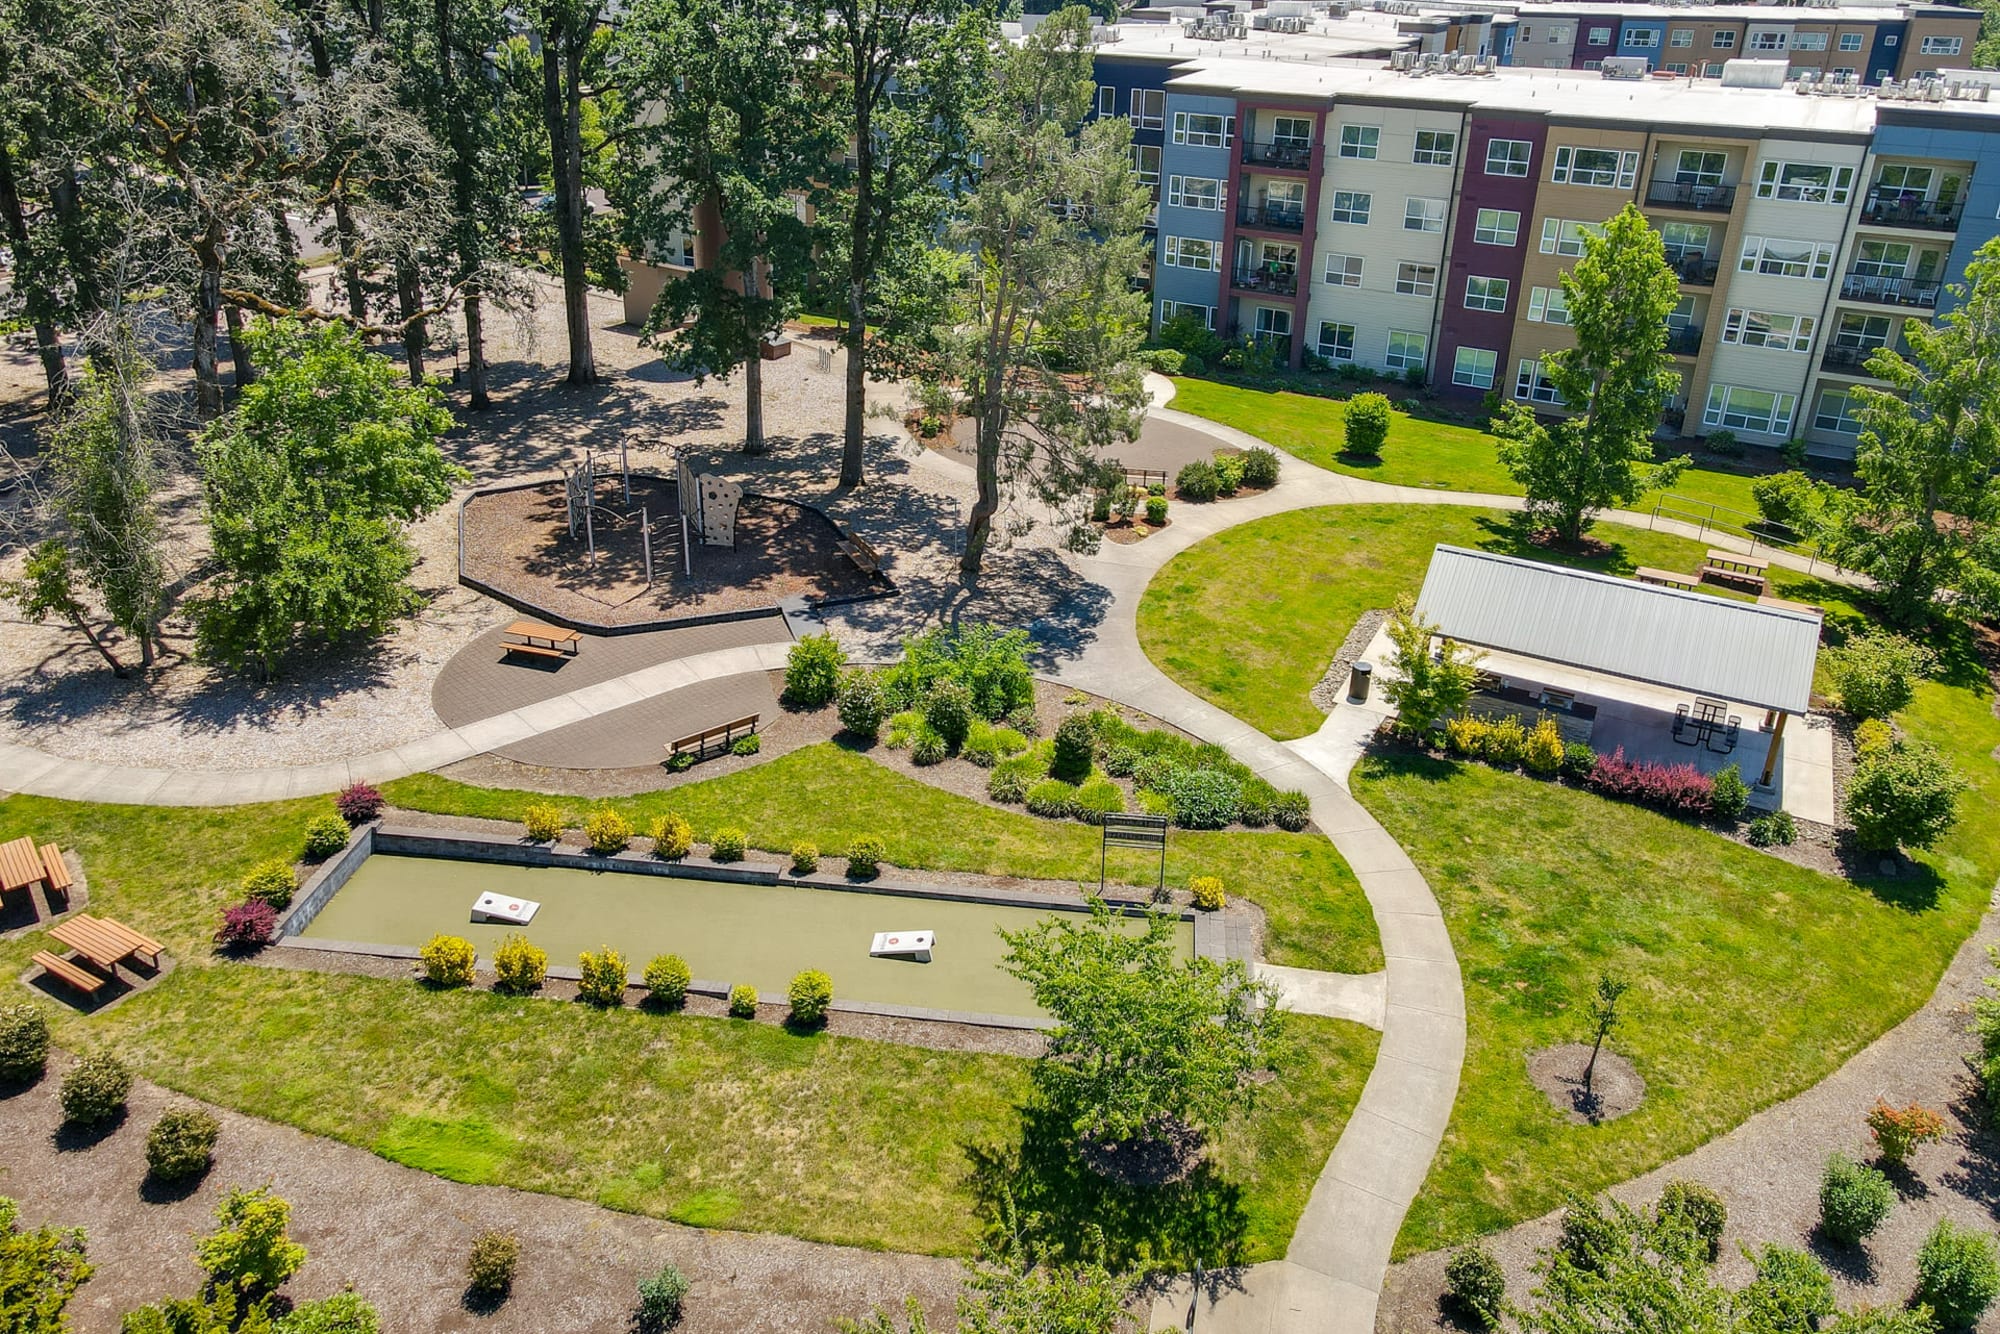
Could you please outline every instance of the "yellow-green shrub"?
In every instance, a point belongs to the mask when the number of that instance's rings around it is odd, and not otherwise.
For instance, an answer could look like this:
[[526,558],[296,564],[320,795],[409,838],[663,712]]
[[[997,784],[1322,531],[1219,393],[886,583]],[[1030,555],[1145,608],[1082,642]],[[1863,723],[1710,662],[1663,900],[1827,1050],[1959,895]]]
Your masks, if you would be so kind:
[[658,955],[647,964],[643,976],[651,1001],[657,1006],[664,1008],[679,1008],[684,1002],[693,977],[689,965],[676,954]]
[[622,1005],[627,981],[627,965],[619,952],[607,946],[598,952],[583,951],[579,957],[579,998],[587,1003],[609,1008]]
[[1870,718],[1859,723],[1854,730],[1854,743],[1858,757],[1865,757],[1889,750],[1894,740],[1893,730],[1887,721],[1879,718]]
[[758,1001],[758,992],[754,986],[746,984],[733,985],[728,994],[728,1012],[730,1016],[738,1018],[754,1018]]
[[1445,727],[1447,749],[1454,755],[1476,757],[1483,755],[1487,737],[1491,730],[1491,725],[1482,719],[1470,716],[1458,716],[1446,720]]
[[654,844],[655,855],[668,860],[678,860],[685,857],[693,846],[693,830],[691,824],[677,813],[669,812],[653,820],[650,829],[650,836]]
[[545,980],[548,958],[546,951],[532,943],[521,933],[512,933],[493,952],[493,963],[496,976],[495,989],[508,994],[524,994],[540,987]]
[[1527,732],[1519,718],[1510,715],[1493,723],[1485,739],[1484,754],[1489,762],[1498,766],[1510,768],[1520,763],[1527,743]]
[[1219,911],[1226,905],[1226,899],[1221,878],[1213,876],[1196,876],[1190,880],[1189,887],[1195,907],[1205,911]]
[[435,986],[453,988],[469,986],[473,982],[476,952],[471,942],[464,938],[438,933],[422,948],[420,956],[427,980]]
[[536,803],[528,806],[523,813],[523,820],[528,839],[533,842],[552,842],[559,839],[564,829],[563,813],[561,807],[552,803]]
[[625,850],[633,835],[633,829],[629,821],[615,809],[607,806],[598,808],[589,815],[583,828],[590,850],[601,855],[612,855]]
[[1554,719],[1543,715],[1528,733],[1523,747],[1522,762],[1530,772],[1541,775],[1554,774],[1561,767],[1565,752],[1565,741]]
[[831,977],[821,970],[807,969],[798,973],[791,981],[788,994],[791,1018],[794,1023],[801,1026],[816,1026],[825,1023],[833,997],[833,987]]

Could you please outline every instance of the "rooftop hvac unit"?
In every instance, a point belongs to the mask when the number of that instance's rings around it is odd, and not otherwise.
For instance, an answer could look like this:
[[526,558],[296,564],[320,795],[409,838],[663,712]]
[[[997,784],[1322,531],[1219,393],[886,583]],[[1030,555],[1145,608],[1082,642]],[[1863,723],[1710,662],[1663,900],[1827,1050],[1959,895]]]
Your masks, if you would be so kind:
[[1600,67],[1601,78],[1608,80],[1639,80],[1648,77],[1650,62],[1644,57],[1620,56],[1604,58]]
[[1738,58],[1724,61],[1721,83],[1725,87],[1752,88],[1783,88],[1789,71],[1789,62],[1782,60],[1759,60]]
[[1391,70],[1398,72],[1410,72],[1415,62],[1415,53],[1406,49],[1393,52],[1391,59]]

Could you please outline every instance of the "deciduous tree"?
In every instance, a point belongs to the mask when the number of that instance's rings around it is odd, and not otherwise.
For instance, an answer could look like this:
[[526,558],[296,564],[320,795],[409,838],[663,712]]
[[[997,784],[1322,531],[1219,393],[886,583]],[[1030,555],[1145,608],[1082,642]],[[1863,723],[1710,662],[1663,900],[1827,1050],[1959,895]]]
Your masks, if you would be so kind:
[[1478,652],[1447,638],[1434,655],[1430,643],[1437,635],[1437,627],[1417,614],[1413,600],[1405,594],[1395,606],[1386,632],[1395,650],[1395,676],[1384,684],[1384,695],[1398,711],[1398,725],[1404,735],[1422,740],[1444,719],[1464,709],[1476,679]]

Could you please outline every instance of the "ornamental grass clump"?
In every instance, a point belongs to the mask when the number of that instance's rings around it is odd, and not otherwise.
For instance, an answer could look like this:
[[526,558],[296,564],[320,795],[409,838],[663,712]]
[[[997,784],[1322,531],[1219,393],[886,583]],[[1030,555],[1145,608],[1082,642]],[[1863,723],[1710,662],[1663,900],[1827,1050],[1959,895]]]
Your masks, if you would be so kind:
[[427,980],[432,986],[449,989],[468,987],[473,983],[476,958],[475,948],[470,941],[460,937],[441,933],[435,935],[421,948],[420,959]]
[[1043,817],[1060,819],[1072,816],[1078,809],[1078,789],[1069,783],[1053,777],[1041,780],[1027,789],[1023,802],[1030,813]]
[[1125,812],[1125,793],[1116,783],[1102,775],[1095,775],[1075,791],[1073,816],[1087,823],[1102,824],[1105,816]]
[[211,1166],[214,1147],[219,1136],[220,1124],[214,1116],[200,1107],[171,1107],[160,1115],[148,1132],[145,1153],[150,1174],[161,1183],[176,1184],[202,1177]]
[[579,957],[578,999],[586,1003],[603,1008],[615,1008],[622,1005],[628,979],[626,963],[621,954],[606,945],[600,952],[583,951]]

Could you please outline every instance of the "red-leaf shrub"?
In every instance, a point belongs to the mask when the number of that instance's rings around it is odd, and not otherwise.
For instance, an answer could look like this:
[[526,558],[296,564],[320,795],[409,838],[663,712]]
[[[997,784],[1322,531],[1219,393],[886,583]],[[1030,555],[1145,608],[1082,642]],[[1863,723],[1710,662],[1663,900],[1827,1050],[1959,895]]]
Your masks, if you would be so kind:
[[364,783],[355,783],[339,792],[335,798],[336,809],[350,826],[356,826],[375,819],[380,813],[385,803],[383,796],[375,787]]
[[1586,782],[1588,787],[1605,795],[1636,802],[1679,815],[1706,817],[1713,809],[1713,780],[1688,763],[1665,765],[1650,761],[1631,761],[1626,759],[1621,746],[1609,755],[1599,754]]
[[270,904],[261,900],[251,899],[225,909],[223,921],[214,938],[217,945],[225,949],[249,950],[268,945],[276,934],[278,914]]

